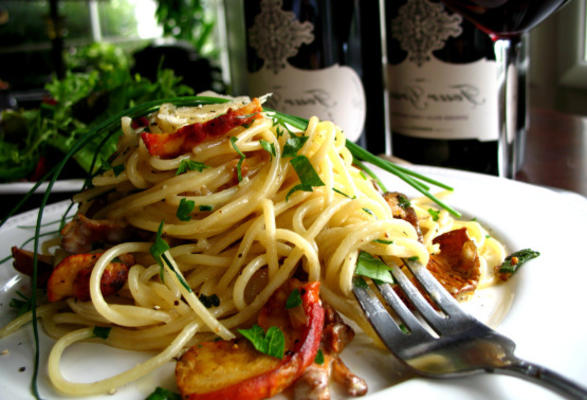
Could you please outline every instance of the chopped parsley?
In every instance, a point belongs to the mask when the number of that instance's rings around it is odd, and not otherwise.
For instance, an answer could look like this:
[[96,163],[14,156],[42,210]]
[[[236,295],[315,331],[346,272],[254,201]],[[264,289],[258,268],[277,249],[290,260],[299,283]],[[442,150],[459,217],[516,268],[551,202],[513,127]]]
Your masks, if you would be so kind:
[[315,357],[314,362],[315,363],[319,365],[321,365],[324,363],[325,359],[324,360],[324,355],[321,349],[318,349],[318,350]]
[[362,208],[363,211],[371,215],[371,216],[375,216],[375,214],[368,208]]
[[9,303],[9,307],[13,308],[16,312],[18,316],[24,314],[32,309],[32,298],[27,296],[21,292],[17,290],[16,293],[21,299],[16,298],[12,298]]
[[181,400],[181,395],[160,387],[157,387],[154,392],[149,395],[145,400]]
[[189,159],[185,159],[181,161],[179,166],[176,172],[176,175],[179,175],[188,171],[196,170],[200,172],[204,171],[202,170],[209,167],[203,163],[195,161],[193,161]]
[[397,196],[398,202],[398,204],[401,208],[406,209],[410,207],[411,205],[411,204],[408,198],[400,194],[400,195]]
[[154,259],[160,266],[160,276],[161,282],[164,282],[164,267],[162,257],[163,253],[165,253],[170,248],[168,244],[162,238],[162,233],[163,229],[164,221],[161,221],[156,236],[155,240],[153,244],[150,248],[150,252]]
[[262,139],[259,142],[263,149],[267,151],[271,156],[271,157],[275,157],[276,155],[276,151],[274,143],[271,143]]
[[392,276],[390,273],[389,268],[381,259],[377,258],[366,252],[361,251],[358,257],[355,272],[356,275],[364,276],[372,279],[378,283],[393,283],[394,281]]
[[503,263],[499,268],[499,273],[508,273],[512,274],[518,271],[521,266],[528,261],[539,256],[540,254],[539,252],[529,249],[524,249],[513,253],[506,258]]
[[199,205],[198,208],[199,206],[199,211],[211,211],[213,210],[213,206],[211,205]]
[[287,299],[285,305],[286,309],[291,309],[296,307],[302,304],[302,300],[301,295],[299,289],[294,289],[290,294]]
[[433,221],[438,221],[439,219],[439,217],[440,211],[430,208],[429,207],[428,212],[432,218]]
[[103,339],[107,339],[110,333],[112,328],[110,327],[105,327],[95,326],[92,331],[94,336]]
[[176,213],[177,218],[182,221],[190,221],[192,217],[191,218],[191,214],[195,207],[195,202],[191,200],[185,199],[187,198],[182,198],[178,207]]
[[293,187],[286,195],[286,201],[291,194],[298,190],[311,192],[313,187],[323,186],[325,185],[315,170],[307,157],[300,155],[291,159],[290,162],[299,178],[301,183]]
[[295,157],[299,151],[303,146],[308,139],[308,136],[298,136],[292,133],[285,143],[283,153],[283,157]]
[[238,329],[238,332],[242,334],[246,339],[250,341],[255,349],[260,352],[279,359],[282,359],[284,355],[285,345],[285,340],[283,332],[278,328],[274,326],[269,327],[266,333],[264,331],[261,327],[255,324],[251,329]]
[[391,240],[377,239],[373,241],[376,243],[378,243],[388,245],[393,244],[393,241]]
[[246,157],[244,153],[237,147],[236,143],[238,140],[238,138],[234,136],[230,138],[231,145],[240,157],[240,159],[237,164],[237,177],[239,182],[243,181],[242,180],[242,165]]
[[419,257],[417,256],[412,256],[406,259],[408,260],[406,261],[415,262],[419,261]]

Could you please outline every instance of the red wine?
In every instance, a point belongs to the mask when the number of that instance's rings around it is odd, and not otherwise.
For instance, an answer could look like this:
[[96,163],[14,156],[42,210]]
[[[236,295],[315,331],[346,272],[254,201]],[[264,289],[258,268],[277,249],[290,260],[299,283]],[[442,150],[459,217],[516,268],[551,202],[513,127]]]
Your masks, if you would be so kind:
[[[392,130],[392,154],[413,163],[455,168],[497,175],[497,140],[498,136],[497,115],[497,91],[495,79],[487,78],[497,75],[492,39],[473,24],[445,7],[439,0],[397,0],[386,6],[387,47],[391,126]],[[523,100],[525,83],[522,75],[519,88]]]
[[375,153],[382,153],[386,151],[385,116],[385,105],[379,5],[378,1],[342,0],[271,0],[246,0],[244,4],[247,51],[248,83],[250,95],[256,96],[271,92],[269,106],[284,112],[306,117],[315,116],[335,122],[344,130],[347,137]]
[[537,25],[566,2],[566,0],[442,0],[446,5],[475,23],[480,28],[496,38],[518,35],[528,31]]

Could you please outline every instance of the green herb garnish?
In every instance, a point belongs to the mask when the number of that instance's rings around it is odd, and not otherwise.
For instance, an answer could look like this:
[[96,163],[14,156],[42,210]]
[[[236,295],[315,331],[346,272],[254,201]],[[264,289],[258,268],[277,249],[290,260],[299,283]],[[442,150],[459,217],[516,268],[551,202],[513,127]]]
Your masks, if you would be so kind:
[[177,218],[182,221],[187,221],[191,220],[191,214],[195,207],[195,202],[191,200],[185,199],[187,198],[182,198],[178,207],[176,213]]
[[341,195],[350,199],[356,199],[356,196],[351,196],[338,189],[333,187],[332,190],[337,193]]
[[392,240],[376,239],[375,238],[374,242],[387,245],[393,244],[393,242]]
[[295,157],[300,149],[301,149],[308,139],[308,136],[298,136],[292,133],[285,143],[283,153],[283,157]]
[[431,217],[432,217],[433,221],[438,221],[439,219],[439,217],[440,211],[430,208],[427,210]]
[[287,310],[288,309],[294,308],[302,304],[302,300],[299,289],[294,289],[287,298],[285,306]]
[[230,138],[230,140],[231,144],[240,157],[240,159],[237,164],[237,177],[239,182],[243,181],[242,180],[242,163],[243,163],[245,158],[246,158],[245,154],[237,147],[236,143],[238,140],[238,138],[234,136]]
[[282,331],[278,328],[273,326],[269,328],[265,334],[264,329],[255,324],[251,329],[238,329],[238,332],[242,334],[246,339],[250,341],[255,349],[260,352],[279,359],[282,359],[284,355],[285,343],[285,339]]
[[32,308],[32,302],[31,297],[28,297],[21,292],[17,290],[16,293],[21,299],[16,298],[12,298],[9,303],[9,307],[13,308],[16,312],[18,317],[19,316],[31,310]]
[[211,205],[198,205],[199,211],[205,212],[207,211],[211,211],[213,210],[213,206]]
[[181,400],[181,395],[160,387],[157,387],[154,392],[149,395],[145,400]]
[[267,151],[271,156],[271,157],[275,157],[276,155],[276,151],[274,143],[271,143],[262,139],[259,142],[263,149]]
[[323,364],[325,360],[324,355],[321,349],[318,349],[318,350],[315,357],[314,362],[315,363],[319,365],[321,365]]
[[189,159],[185,159],[181,161],[179,166],[176,172],[176,175],[179,175],[188,171],[196,170],[200,172],[202,172],[205,168],[209,168],[208,166],[203,163],[196,161],[194,161]]
[[393,283],[394,281],[388,266],[384,262],[368,253],[361,250],[358,257],[355,272],[356,275],[364,276],[372,279],[376,282]]
[[164,268],[162,256],[166,251],[170,249],[169,245],[162,238],[162,233],[163,229],[164,221],[161,221],[156,236],[155,240],[153,244],[150,248],[150,252],[154,259],[160,266],[160,276],[161,282],[164,282]]
[[300,155],[295,157],[290,160],[290,163],[293,167],[296,172],[301,183],[295,186],[290,190],[286,196],[286,201],[292,193],[299,190],[304,191],[311,192],[313,187],[324,186],[324,183],[314,169],[308,158]]
[[531,249],[524,249],[515,252],[505,258],[504,263],[500,266],[499,271],[501,273],[507,273],[512,274],[518,271],[521,266],[528,261],[537,257],[541,254],[540,253]]

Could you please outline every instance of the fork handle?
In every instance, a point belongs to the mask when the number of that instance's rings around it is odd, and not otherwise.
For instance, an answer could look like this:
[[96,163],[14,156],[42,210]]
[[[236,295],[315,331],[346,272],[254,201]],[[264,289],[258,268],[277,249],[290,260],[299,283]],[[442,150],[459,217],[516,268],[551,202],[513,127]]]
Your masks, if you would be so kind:
[[520,377],[541,385],[557,393],[566,398],[573,399],[587,399],[587,389],[572,381],[556,372],[544,367],[519,359],[515,359],[512,363],[495,369],[494,372],[499,372],[514,376]]

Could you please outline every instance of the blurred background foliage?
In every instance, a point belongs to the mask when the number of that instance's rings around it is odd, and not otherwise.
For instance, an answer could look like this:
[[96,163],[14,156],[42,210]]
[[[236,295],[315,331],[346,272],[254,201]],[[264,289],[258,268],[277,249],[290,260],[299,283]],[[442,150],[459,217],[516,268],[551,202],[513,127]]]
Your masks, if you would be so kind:
[[[217,56],[222,45],[215,31],[217,0],[3,0],[0,4],[0,74],[0,181],[36,180],[52,166],[51,159],[58,159],[89,126],[133,105],[153,99],[198,93],[209,89],[225,94],[227,86],[223,79]],[[115,138],[100,149],[98,139],[75,157],[75,163],[68,167],[66,177],[77,177],[89,170],[94,153],[99,152],[98,166],[104,165],[116,142]]]

